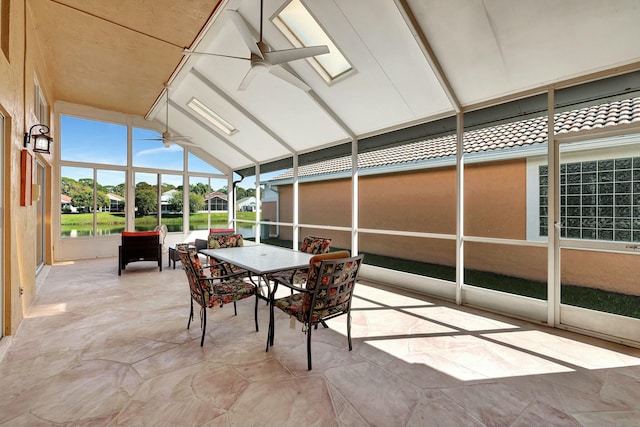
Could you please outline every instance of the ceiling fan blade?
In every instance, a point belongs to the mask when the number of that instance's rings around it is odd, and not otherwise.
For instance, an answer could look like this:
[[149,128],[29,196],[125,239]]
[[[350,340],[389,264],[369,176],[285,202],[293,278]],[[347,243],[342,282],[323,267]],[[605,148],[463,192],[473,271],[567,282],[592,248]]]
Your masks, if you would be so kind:
[[231,19],[238,30],[242,38],[252,54],[263,58],[263,54],[258,47],[257,42],[253,36],[247,24],[244,19],[237,10],[228,10]]
[[204,52],[197,52],[186,49],[184,50],[183,51],[183,55],[205,56],[212,56],[228,58],[249,61],[250,59],[248,58],[229,55],[218,54],[214,53]]
[[255,73],[251,67],[249,70],[243,78],[238,87],[238,90],[241,91],[245,90],[250,84],[253,80],[255,76]]
[[272,65],[275,65],[315,56],[329,53],[329,48],[325,45],[306,47],[272,51],[263,53],[264,59]]
[[270,68],[269,72],[274,75],[290,84],[295,86],[307,92],[311,90],[311,87],[304,82],[296,76],[288,71],[281,67],[276,65]]
[[171,136],[171,138],[168,138],[172,141],[175,141],[186,142],[191,140],[193,138],[189,136]]
[[173,139],[167,141],[166,139],[162,141],[165,147],[166,148],[170,148],[171,145],[175,143],[176,145],[183,146],[192,146],[197,147],[198,145],[197,143]]

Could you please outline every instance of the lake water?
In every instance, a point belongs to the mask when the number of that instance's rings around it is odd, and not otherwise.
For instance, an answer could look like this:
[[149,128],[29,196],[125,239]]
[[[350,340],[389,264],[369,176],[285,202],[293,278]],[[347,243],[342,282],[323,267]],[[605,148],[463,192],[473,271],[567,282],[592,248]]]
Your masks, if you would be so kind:
[[[75,225],[61,226],[61,238],[67,238],[88,237],[93,236],[93,228]],[[98,225],[97,234],[99,236],[103,236],[119,234],[126,230],[123,225],[111,226]],[[236,227],[237,232],[243,235],[244,238],[255,238],[255,226],[248,226],[243,224]],[[191,231],[208,229],[207,224],[191,224],[190,229]],[[183,231],[181,226],[168,226],[168,233]],[[156,226],[150,226],[146,227],[142,226],[138,226],[136,231],[152,231]],[[210,228],[226,228],[228,223],[221,223],[219,224],[212,224]]]

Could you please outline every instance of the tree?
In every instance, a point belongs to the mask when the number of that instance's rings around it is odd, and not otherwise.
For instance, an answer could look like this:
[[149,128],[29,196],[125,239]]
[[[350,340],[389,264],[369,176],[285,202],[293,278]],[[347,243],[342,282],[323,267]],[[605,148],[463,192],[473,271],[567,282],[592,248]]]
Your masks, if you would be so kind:
[[121,195],[119,196],[125,197],[125,185],[126,184],[122,183],[117,185],[111,187],[111,188],[109,191],[114,194]]
[[183,192],[181,191],[177,191],[172,194],[170,201],[171,208],[172,206],[175,211],[179,212],[183,211]]
[[194,193],[190,193],[189,198],[189,204],[190,212],[194,213],[204,209],[205,205],[205,199],[202,195]]
[[137,209],[136,216],[144,216],[148,215],[153,212],[157,212],[157,196],[156,191],[154,187],[147,184],[146,186],[137,186],[135,193],[135,205]]
[[77,208],[82,208],[82,210],[87,211],[91,210],[93,207],[93,192],[92,188],[85,186],[79,186],[72,189],[69,195],[71,198],[71,204]]
[[199,182],[194,185],[190,185],[190,192],[192,193],[199,194],[203,196],[205,196],[209,193],[209,189],[208,185],[201,182]]
[[239,200],[245,197],[246,197],[246,191],[244,188],[240,187],[236,187],[236,199]]
[[[205,200],[202,195],[191,192],[189,195],[189,209],[191,213],[195,213],[205,208]],[[182,191],[176,191],[173,195],[170,201],[171,205],[175,207],[177,211],[183,211],[183,195]]]
[[96,194],[96,199],[97,209],[100,210],[103,208],[111,206],[110,205],[110,199],[107,197],[106,193],[101,191],[97,191]]

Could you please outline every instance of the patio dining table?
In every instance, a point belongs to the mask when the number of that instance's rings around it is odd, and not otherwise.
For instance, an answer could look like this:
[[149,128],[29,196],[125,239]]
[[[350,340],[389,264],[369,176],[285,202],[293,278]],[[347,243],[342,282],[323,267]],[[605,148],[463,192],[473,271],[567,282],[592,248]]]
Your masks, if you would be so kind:
[[[310,259],[314,255],[307,253],[271,245],[259,244],[219,249],[201,249],[200,253],[237,266],[249,271],[251,275],[259,277],[258,285],[261,290],[264,285],[270,291],[268,283],[269,279],[269,275],[280,271],[308,267]],[[260,284],[262,279],[265,285]],[[265,294],[265,299],[269,296]]]

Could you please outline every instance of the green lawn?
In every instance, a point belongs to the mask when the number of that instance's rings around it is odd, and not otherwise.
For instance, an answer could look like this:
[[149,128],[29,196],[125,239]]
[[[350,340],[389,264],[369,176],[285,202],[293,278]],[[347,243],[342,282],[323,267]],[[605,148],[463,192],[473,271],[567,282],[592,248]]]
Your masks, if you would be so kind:
[[[80,213],[76,214],[61,214],[61,225],[65,226],[70,225],[89,225],[93,224],[93,213]],[[97,212],[97,223],[100,225],[110,225],[125,224],[125,218],[124,213]],[[182,225],[183,219],[182,215],[163,215],[162,222],[167,225]],[[145,225],[152,225],[157,223],[157,218],[154,216],[146,216],[144,217],[137,217],[135,220],[136,224]],[[198,213],[190,215],[190,223],[207,223],[208,213]],[[227,213],[211,213],[211,223],[219,223],[227,221]],[[237,212],[237,219],[255,221],[255,212]]]

